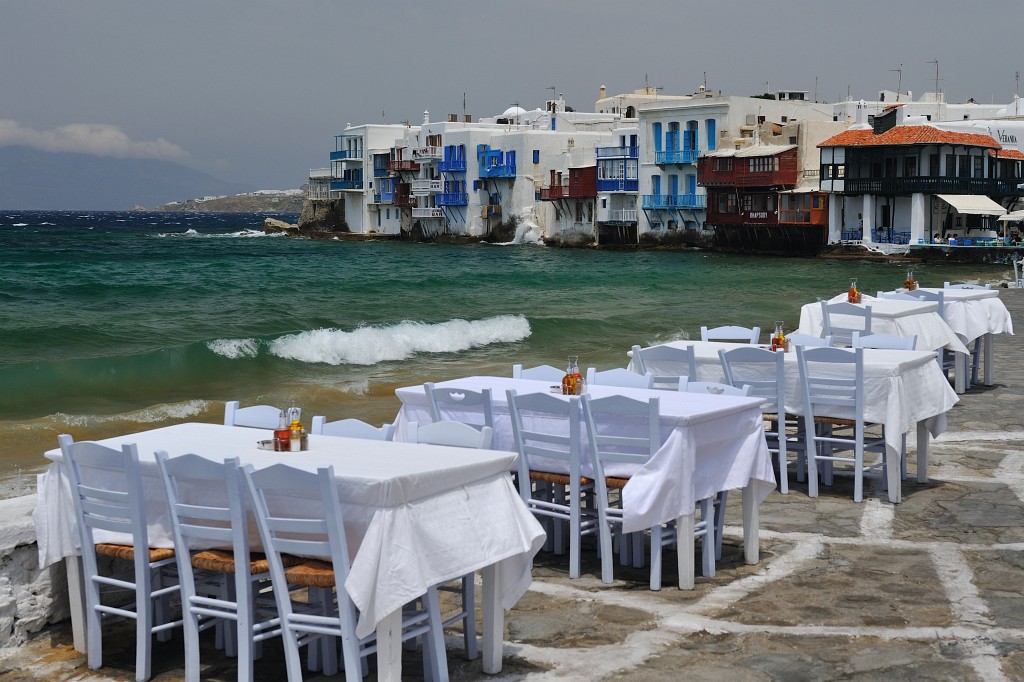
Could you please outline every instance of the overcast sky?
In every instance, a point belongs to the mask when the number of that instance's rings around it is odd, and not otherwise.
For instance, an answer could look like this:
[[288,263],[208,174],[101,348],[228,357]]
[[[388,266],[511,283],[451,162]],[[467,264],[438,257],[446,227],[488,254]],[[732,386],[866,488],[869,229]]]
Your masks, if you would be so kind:
[[231,181],[278,189],[299,187],[311,168],[326,167],[334,138],[348,123],[420,121],[426,108],[434,121],[465,110],[475,117],[494,116],[514,102],[527,109],[543,106],[555,87],[577,111],[591,111],[602,83],[612,95],[651,84],[667,94],[690,94],[706,79],[708,88],[736,96],[780,89],[804,90],[824,101],[875,98],[880,89],[896,90],[902,64],[902,89],[918,95],[935,87],[936,69],[948,101],[1009,102],[1017,89],[1015,73],[1024,70],[1021,42],[1024,8],[1022,0],[924,1],[740,0],[522,0],[497,3],[486,0],[170,0],[0,0],[0,145],[25,144],[49,150],[171,159]]

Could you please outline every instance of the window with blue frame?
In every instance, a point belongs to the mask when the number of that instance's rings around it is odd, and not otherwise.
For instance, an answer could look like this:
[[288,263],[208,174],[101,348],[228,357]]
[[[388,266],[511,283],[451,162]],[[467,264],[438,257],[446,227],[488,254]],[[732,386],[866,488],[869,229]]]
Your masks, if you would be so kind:
[[716,150],[716,123],[715,119],[707,119],[705,123],[707,142],[707,150],[712,151]]
[[662,125],[659,121],[652,123],[652,136],[654,143],[654,151],[658,152],[662,151]]
[[533,150],[533,162],[534,164],[538,164],[540,159],[540,154],[539,150],[534,149],[536,150]]

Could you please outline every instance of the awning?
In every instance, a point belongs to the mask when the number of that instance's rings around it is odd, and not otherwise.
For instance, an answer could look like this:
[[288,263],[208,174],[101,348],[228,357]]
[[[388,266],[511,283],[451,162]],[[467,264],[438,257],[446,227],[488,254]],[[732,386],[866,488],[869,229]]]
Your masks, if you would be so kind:
[[1003,222],[1011,222],[1024,221],[1024,210],[1019,210],[1008,213],[1005,215],[1000,216],[997,220]]
[[939,194],[937,197],[944,201],[954,208],[959,214],[988,215],[1005,215],[1006,209],[985,195],[955,195]]

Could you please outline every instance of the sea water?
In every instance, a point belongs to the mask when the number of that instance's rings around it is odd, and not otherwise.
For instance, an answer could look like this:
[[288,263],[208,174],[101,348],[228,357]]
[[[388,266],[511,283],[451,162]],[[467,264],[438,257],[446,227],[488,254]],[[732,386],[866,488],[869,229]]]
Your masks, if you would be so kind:
[[[567,355],[579,355],[581,368],[625,367],[629,347],[699,337],[700,325],[759,325],[766,336],[778,319],[791,331],[798,325],[800,305],[847,290],[852,277],[868,293],[901,286],[907,269],[901,264],[753,257],[675,250],[629,252],[555,248],[518,244],[443,245],[390,241],[347,241],[300,239],[262,233],[263,214],[0,212],[0,482],[8,494],[30,488],[58,434],[69,433],[77,439],[97,439],[184,421],[222,421],[224,401],[301,407],[307,426],[313,415],[360,418],[378,424],[392,421],[399,407],[395,387],[478,374],[510,375],[512,363],[566,365]],[[943,280],[1002,282],[1012,277],[1004,266],[927,265],[914,267],[921,286],[940,286]]]

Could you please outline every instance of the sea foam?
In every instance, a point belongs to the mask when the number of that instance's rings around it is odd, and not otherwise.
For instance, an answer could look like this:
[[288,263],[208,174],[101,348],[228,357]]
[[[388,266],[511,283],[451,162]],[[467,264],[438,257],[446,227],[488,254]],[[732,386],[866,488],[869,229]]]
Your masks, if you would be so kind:
[[220,339],[208,342],[207,346],[212,351],[217,354],[230,359],[236,359],[244,357],[255,357],[259,349],[259,342],[255,339],[248,338],[246,339]]
[[278,357],[312,363],[369,365],[405,359],[417,353],[451,353],[496,343],[517,342],[530,336],[529,322],[522,315],[504,315],[475,321],[456,319],[434,324],[412,321],[404,321],[393,325],[377,327],[369,326],[347,331],[335,329],[320,329],[284,336],[268,343],[269,352]]

